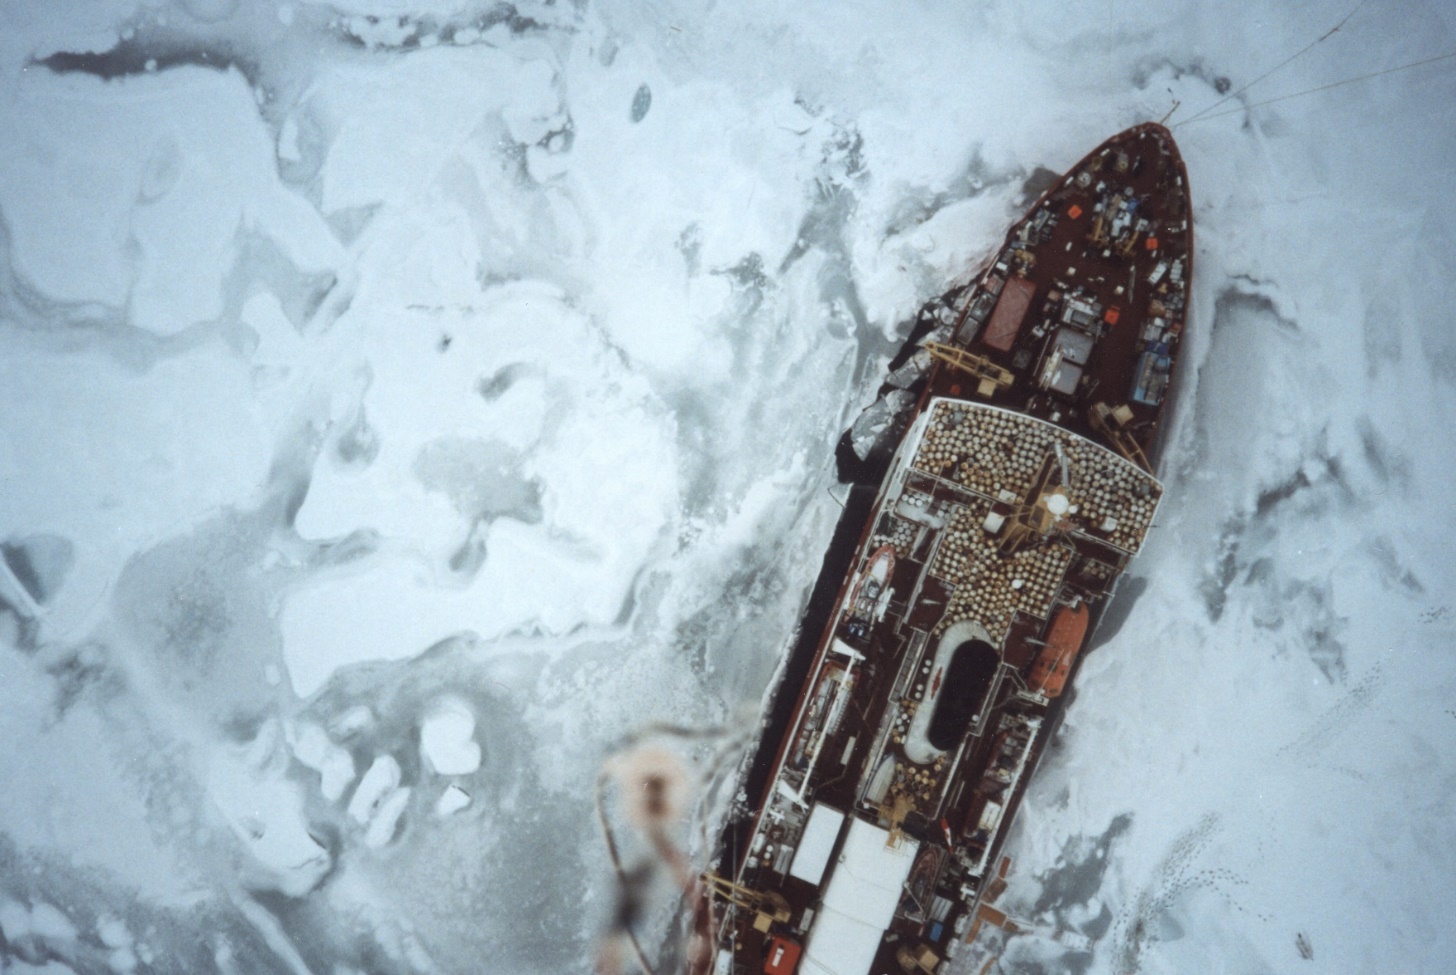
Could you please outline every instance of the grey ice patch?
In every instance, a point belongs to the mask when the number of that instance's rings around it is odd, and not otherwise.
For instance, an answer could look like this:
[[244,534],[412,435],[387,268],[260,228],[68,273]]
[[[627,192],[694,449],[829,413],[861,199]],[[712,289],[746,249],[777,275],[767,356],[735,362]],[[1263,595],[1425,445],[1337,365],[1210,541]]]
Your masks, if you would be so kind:
[[315,423],[305,418],[290,430],[281,430],[275,435],[274,450],[267,477],[267,493],[256,517],[264,522],[290,530],[274,536],[274,544],[286,544],[287,540],[298,541],[295,525],[297,516],[307,498],[320,450],[320,443]]
[[533,373],[535,369],[531,364],[516,362],[500,367],[491,376],[480,379],[476,385],[476,392],[488,402],[499,399],[522,378]]
[[9,538],[0,544],[0,558],[18,583],[35,603],[43,605],[49,602],[59,590],[75,561],[75,546],[69,539],[48,532]]
[[139,34],[117,43],[107,50],[96,52],[59,51],[32,63],[58,74],[87,74],[106,81],[186,67],[196,67],[222,71],[236,69],[253,84],[258,80],[260,70],[257,59],[244,54],[229,44],[205,45],[200,43],[182,46],[176,44],[143,39]]
[[1375,426],[1367,415],[1360,419],[1359,428],[1362,452],[1366,465],[1382,486],[1392,485],[1402,494],[1408,492],[1411,479],[1411,467],[1409,458],[1392,446],[1390,442]]
[[1347,619],[1335,615],[1333,608],[1333,592],[1328,582],[1318,584],[1303,580],[1294,580],[1283,588],[1281,596],[1297,627],[1295,639],[1299,641],[1310,658],[1331,683],[1341,683],[1347,675],[1346,659],[1347,649],[1338,635],[1347,628]]
[[[95,935],[86,929],[80,936],[61,936],[61,930],[0,935],[0,968],[7,971],[109,972],[139,970],[169,973],[287,975],[298,970],[282,961],[264,933],[238,910],[238,904],[199,883],[189,904],[172,904],[141,896],[107,872],[58,851],[19,846],[11,837],[0,831],[0,897],[24,904],[66,905],[69,924],[85,929],[107,916],[120,923],[120,931],[97,922]],[[124,968],[119,948],[132,952],[141,931],[152,962]],[[160,804],[171,783],[150,782]],[[178,831],[178,820],[156,828]]]
[[1303,470],[1299,469],[1284,481],[1262,489],[1256,499],[1255,513],[1258,518],[1266,518],[1272,514],[1278,506],[1291,499],[1301,491],[1310,487],[1312,483]]
[[665,401],[673,416],[679,444],[691,445],[692,449],[684,451],[684,457],[692,462],[684,464],[680,501],[683,513],[689,519],[701,517],[717,503],[723,460],[716,446],[721,438],[715,425],[716,415],[702,395],[689,389],[679,389],[666,394]]
[[[278,134],[275,151],[276,164],[280,180],[300,190],[316,209],[322,210],[322,185],[318,178],[327,159],[330,146],[336,133],[312,106],[305,103],[298,106],[274,126]],[[359,218],[359,211],[370,213],[378,207],[377,203],[337,210],[324,216],[342,242],[348,245],[354,240],[363,223]]]
[[852,382],[856,386],[863,382],[873,364],[878,364],[878,357],[894,355],[895,345],[870,321],[858,289],[847,227],[858,205],[857,187],[866,177],[862,135],[854,127],[837,127],[823,145],[823,158],[815,175],[813,199],[800,223],[798,235],[777,268],[776,275],[782,279],[812,249],[825,255],[817,277],[819,302],[826,308],[825,328],[834,339],[854,336],[856,355]]
[[361,206],[341,208],[327,214],[326,220],[337,239],[347,247],[352,245],[380,209],[379,203]]
[[675,245],[683,257],[686,267],[689,277],[696,275],[699,271],[702,246],[702,231],[701,226],[697,221],[686,226],[679,236]]
[[[299,332],[316,319],[326,323],[346,309],[350,297],[329,269],[300,269],[273,238],[249,228],[240,228],[234,238],[236,254],[221,287],[223,304],[218,320],[193,322],[173,334],[159,335],[132,322],[129,309],[92,301],[66,302],[51,298],[22,275],[14,265],[9,227],[0,213],[0,321],[34,332],[64,333],[83,329],[91,333],[92,347],[130,368],[143,372],[159,361],[188,352],[223,335],[241,355],[250,354],[257,342],[256,333],[241,324],[242,309],[251,295],[262,289],[274,293],[285,316]],[[170,150],[164,148],[155,158],[139,194],[165,194],[172,179]]]
[[249,294],[259,285],[275,295],[285,316],[297,331],[302,333],[320,317],[324,324],[336,317],[347,307],[348,296],[341,293],[338,276],[331,270],[306,270],[299,268],[273,238],[251,231],[241,231],[237,237],[238,255],[224,284],[225,304],[224,319],[236,321]]
[[54,706],[58,715],[63,715],[81,697],[94,689],[103,689],[105,693],[115,692],[123,686],[119,673],[108,664],[105,648],[97,644],[87,643],[72,647],[46,649],[42,654],[42,663],[48,676],[54,681]]
[[340,462],[347,467],[356,468],[367,467],[376,457],[380,448],[379,434],[369,422],[362,406],[361,406],[340,433],[335,443],[335,453]]
[[800,225],[798,235],[793,245],[780,263],[777,274],[781,277],[811,249],[816,247],[832,257],[848,261],[849,249],[845,237],[846,224],[858,201],[852,189],[865,175],[863,155],[863,138],[856,128],[837,128],[824,144],[814,183],[814,198]]
[[1332,586],[1328,579],[1313,579],[1292,575],[1274,557],[1262,555],[1251,561],[1243,572],[1242,579],[1251,619],[1255,626],[1271,632],[1278,652],[1299,651],[1305,653],[1331,684],[1345,680],[1347,648],[1341,638],[1348,625],[1347,619],[1335,613]]
[[286,504],[266,505],[256,513],[223,512],[187,534],[168,539],[130,559],[117,582],[111,602],[119,628],[117,646],[118,660],[173,697],[174,702],[221,726],[250,721],[275,706],[276,690],[266,679],[267,667],[282,664],[281,641],[270,583],[258,567],[286,513]]
[[1332,681],[1343,675],[1343,647],[1333,638],[1344,622],[1333,617],[1328,597],[1329,581],[1301,576],[1304,566],[1274,559],[1280,549],[1280,535],[1290,524],[1323,522],[1345,518],[1368,507],[1369,499],[1350,482],[1343,459],[1329,450],[1325,430],[1313,435],[1302,457],[1279,479],[1264,482],[1247,510],[1231,513],[1224,521],[1217,544],[1199,587],[1210,622],[1219,622],[1239,582],[1252,593],[1254,603],[1265,602],[1260,625],[1275,629],[1288,620],[1296,623],[1312,656]]
[[1038,166],[1024,179],[1022,187],[1022,210],[1027,208],[1055,185],[1061,178],[1062,174],[1043,166]]
[[537,482],[524,476],[521,471],[521,457],[518,451],[501,441],[464,438],[441,438],[426,444],[420,451],[413,466],[413,473],[427,489],[445,494],[460,513],[469,519],[487,521],[502,517],[511,517],[527,523],[537,523],[542,517],[540,502],[541,489]]
[[[713,273],[721,275],[733,281],[736,286],[744,291],[761,293],[772,284],[765,270],[762,255],[756,252],[751,252],[734,265],[716,269]],[[751,314],[754,308],[744,309],[745,314]]]
[[28,654],[36,652],[39,645],[40,623],[30,608],[21,608],[0,595],[0,646],[9,646]]
[[568,116],[560,126],[545,133],[536,144],[542,149],[551,154],[562,154],[570,151],[574,145],[575,129],[573,120]]
[[181,150],[173,139],[167,139],[161,143],[147,161],[138,191],[138,201],[144,203],[153,203],[163,198],[173,189],[180,178],[182,170]]
[[1239,548],[1246,526],[1245,518],[1231,518],[1225,525],[1219,537],[1217,555],[1198,586],[1210,622],[1218,623],[1227,605],[1230,587],[1236,578],[1239,567],[1238,556]]
[[13,253],[12,235],[4,214],[0,211],[0,320],[6,328],[16,328],[35,333],[58,332],[86,329],[104,340],[94,344],[133,368],[143,371],[169,350],[174,350],[187,341],[185,334],[164,338],[131,326],[123,309],[93,301],[65,302],[51,298],[26,278],[16,266]]
[[1264,598],[1255,600],[1251,615],[1251,620],[1255,626],[1269,630],[1276,630],[1282,627],[1285,621],[1284,608],[1278,596],[1278,583],[1273,560],[1267,557],[1260,557],[1251,562],[1244,574],[1244,582],[1262,594]]
[[1362,325],[1364,354],[1366,359],[1366,375],[1373,380],[1384,366],[1394,364],[1401,360],[1403,352],[1403,330],[1395,326],[1405,318],[1391,294],[1390,289],[1381,289],[1371,301],[1367,307]]
[[1264,333],[1271,325],[1284,332],[1295,333],[1299,331],[1297,323],[1280,315],[1271,298],[1257,290],[1269,286],[1269,282],[1245,274],[1231,275],[1215,301],[1214,314],[1209,326],[1210,334],[1230,329],[1236,331],[1247,329]]
[[603,39],[597,51],[597,61],[603,67],[611,67],[620,51],[620,47],[617,41],[611,37]]
[[1050,913],[1061,927],[1077,927],[1086,935],[1095,939],[1105,933],[1110,922],[1110,912],[1105,911],[1083,927],[1067,923],[1067,914],[1074,909],[1088,906],[1101,891],[1113,846],[1130,828],[1133,818],[1129,812],[1114,817],[1105,831],[1096,836],[1076,836],[1068,839],[1054,866],[1037,878],[1042,888],[1032,909],[1038,916]]
[[652,103],[652,96],[649,86],[644,83],[635,91],[630,110],[630,120],[634,123],[639,123],[645,118],[649,111]]
[[450,557],[448,564],[452,572],[468,576],[474,576],[484,564],[487,554],[486,540],[482,528],[483,523],[477,522],[472,528],[467,538]]
[[313,543],[308,546],[303,563],[314,569],[325,569],[358,561],[379,550],[381,539],[379,533],[373,529],[357,529],[344,536],[325,542]]

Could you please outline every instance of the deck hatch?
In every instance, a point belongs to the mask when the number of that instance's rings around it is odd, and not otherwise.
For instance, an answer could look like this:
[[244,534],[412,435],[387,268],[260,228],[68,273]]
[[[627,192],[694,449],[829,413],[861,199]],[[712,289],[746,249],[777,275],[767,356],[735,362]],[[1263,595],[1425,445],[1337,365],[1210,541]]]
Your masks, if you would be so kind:
[[845,816],[843,812],[821,803],[815,803],[812,807],[809,817],[789,871],[789,875],[814,885],[819,885],[841,830]]
[[1000,295],[982,340],[987,346],[1004,352],[1012,349],[1035,292],[1035,285],[1024,278],[1012,277],[1007,283]]

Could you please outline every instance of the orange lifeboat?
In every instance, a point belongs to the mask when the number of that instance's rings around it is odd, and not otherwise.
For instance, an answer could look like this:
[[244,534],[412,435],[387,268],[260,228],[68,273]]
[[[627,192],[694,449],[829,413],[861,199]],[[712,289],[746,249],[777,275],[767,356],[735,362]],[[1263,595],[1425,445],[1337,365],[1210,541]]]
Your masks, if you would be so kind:
[[1049,630],[1046,644],[1035,661],[1029,679],[1029,689],[1050,698],[1056,698],[1062,693],[1071,665],[1080,649],[1088,630],[1089,612],[1086,603],[1073,607],[1063,606],[1057,613]]

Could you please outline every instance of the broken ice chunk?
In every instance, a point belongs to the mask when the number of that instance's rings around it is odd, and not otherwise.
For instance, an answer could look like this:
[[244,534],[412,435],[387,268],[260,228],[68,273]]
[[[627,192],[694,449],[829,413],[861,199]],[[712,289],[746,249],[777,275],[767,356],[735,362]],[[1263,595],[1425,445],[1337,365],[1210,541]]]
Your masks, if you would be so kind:
[[399,820],[406,809],[411,792],[410,788],[400,788],[389,794],[378,807],[378,812],[370,823],[365,835],[365,844],[372,848],[378,848],[388,843],[395,836]]
[[207,788],[211,799],[251,858],[244,880],[250,887],[276,890],[288,896],[301,896],[313,889],[332,866],[330,854],[317,842],[309,831],[298,784],[285,777],[286,766],[263,756],[264,747],[273,735],[262,733],[246,748],[217,750],[208,771]]
[[295,758],[304,765],[320,773],[320,790],[326,800],[336,802],[355,778],[355,769],[352,757],[347,750],[335,744],[321,727],[305,721],[290,729],[290,741]]
[[364,730],[374,722],[374,716],[371,710],[365,705],[357,705],[348,709],[341,714],[332,722],[330,727],[333,734],[338,738],[346,739]]
[[451,784],[445,790],[438,800],[435,806],[436,815],[443,817],[448,816],[468,806],[472,800],[470,795],[457,785]]
[[400,784],[401,772],[398,763],[392,756],[386,754],[376,758],[360,782],[348,806],[348,813],[356,822],[362,825],[370,821]]
[[437,703],[421,725],[421,753],[428,766],[441,775],[469,774],[477,770],[481,763],[481,748],[473,738],[475,718],[470,708],[465,702],[455,698],[447,698]]

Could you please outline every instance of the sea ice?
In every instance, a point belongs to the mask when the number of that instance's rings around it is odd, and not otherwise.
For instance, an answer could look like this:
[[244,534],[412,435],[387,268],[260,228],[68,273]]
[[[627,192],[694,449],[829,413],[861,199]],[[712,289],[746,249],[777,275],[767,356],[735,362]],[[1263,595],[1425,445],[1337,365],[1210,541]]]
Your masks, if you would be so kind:
[[[1191,173],[1197,244],[1193,302],[1163,456],[1168,500],[1038,775],[1014,831],[1008,907],[1027,927],[1006,960],[1046,971],[1294,970],[1308,950],[1328,970],[1450,970],[1456,605],[1448,531],[1456,447],[1432,422],[1456,409],[1454,205],[1439,183],[1456,153],[1449,60],[1262,106],[1252,104],[1452,51],[1456,30],[1440,4],[1403,0],[1333,14],[1303,3],[1248,11],[1198,0],[1079,8],[1054,3],[824,4],[476,4],[454,0],[88,4],[63,0],[0,7],[0,597],[0,967],[87,971],[162,964],[189,971],[333,970],[584,972],[616,891],[591,804],[603,756],[653,722],[754,725],[838,515],[833,443],[867,404],[920,304],[966,279],[1047,176],[1117,129],[1168,113]],[[1309,51],[1246,92],[1243,87],[1318,38]]]

